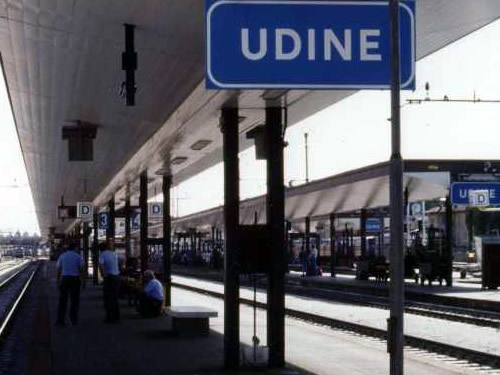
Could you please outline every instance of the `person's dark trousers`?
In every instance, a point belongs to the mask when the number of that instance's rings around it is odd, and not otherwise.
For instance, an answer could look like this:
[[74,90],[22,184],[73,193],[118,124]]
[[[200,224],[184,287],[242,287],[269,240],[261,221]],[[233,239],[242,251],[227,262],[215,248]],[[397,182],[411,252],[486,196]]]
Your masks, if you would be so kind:
[[107,275],[104,279],[103,289],[104,301],[106,313],[106,321],[110,322],[114,322],[120,320],[120,315],[118,299],[119,289],[119,276],[111,275]]
[[70,319],[73,325],[78,323],[79,300],[80,298],[80,293],[81,281],[79,276],[63,276],[60,287],[60,296],[59,301],[57,323],[60,324],[64,324],[66,313],[68,296],[71,300],[70,315]]
[[162,309],[163,301],[148,297],[145,293],[142,293],[139,298],[139,303],[138,310],[140,314],[144,317],[155,317],[160,315]]

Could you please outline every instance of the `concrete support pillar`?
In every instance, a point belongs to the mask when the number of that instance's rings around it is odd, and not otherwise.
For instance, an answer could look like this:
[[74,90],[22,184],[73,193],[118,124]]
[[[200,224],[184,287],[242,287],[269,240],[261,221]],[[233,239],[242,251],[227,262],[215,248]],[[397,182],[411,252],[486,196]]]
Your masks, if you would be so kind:
[[148,208],[147,203],[148,195],[147,184],[148,186],[147,175],[147,169],[141,173],[140,178],[140,195],[139,199],[140,213],[140,249],[141,271],[142,275],[144,275],[144,271],[147,270],[148,264],[148,250],[147,246],[148,230]]
[[99,251],[98,244],[99,246],[98,239],[98,207],[96,207],[95,210],[93,217],[93,235],[92,258],[93,280],[93,284],[96,285],[98,284],[98,255]]
[[106,232],[106,238],[109,242],[109,240],[113,240],[113,246],[114,248],[115,230],[115,201],[114,196],[109,200],[108,205],[108,226]]
[[130,188],[128,183],[126,187],[125,200],[125,207],[124,211],[125,217],[125,234],[124,238],[125,246],[126,259],[129,259],[131,256],[131,216],[130,193]]
[[169,175],[164,175],[162,183],[163,203],[163,238],[162,242],[163,256],[163,269],[165,293],[164,302],[166,306],[171,306],[171,223],[170,200],[170,191],[172,183],[172,177]]
[[267,107],[265,116],[267,157],[267,219],[270,232],[270,243],[272,252],[271,259],[271,266],[268,285],[267,316],[267,334],[269,349],[269,366],[274,367],[283,367],[285,363],[285,292],[284,283],[286,266],[285,225],[284,205],[285,203],[284,172],[283,151],[284,147],[282,115],[283,108],[278,107]]
[[224,209],[225,235],[224,293],[224,364],[226,368],[239,368],[240,339],[239,320],[239,274],[237,257],[239,244],[239,164],[238,153],[239,149],[238,134],[238,108],[223,108],[221,118],[221,127],[223,134],[224,185],[224,194],[225,200]]
[[308,257],[310,254],[311,249],[310,242],[310,219],[311,218],[307,217],[305,219],[305,232],[304,236],[305,242],[305,250]]
[[366,241],[366,222],[367,214],[366,209],[361,209],[360,216],[360,228],[361,248],[361,254],[362,258],[367,256]]
[[330,238],[330,250],[331,254],[330,257],[330,261],[331,277],[335,277],[336,275],[336,242],[335,221],[335,214],[331,213],[329,218]]
[[88,265],[89,253],[89,234],[90,234],[88,222],[84,222],[83,225],[83,248],[84,268],[84,276],[86,281],[88,274],[88,269],[89,263]]
[[[445,206],[445,221],[446,229],[445,227],[446,235],[446,244],[444,257],[446,261],[446,285],[450,287],[453,285],[452,271],[453,261],[453,208],[451,202],[449,194],[446,199]],[[425,225],[425,223],[422,224]]]

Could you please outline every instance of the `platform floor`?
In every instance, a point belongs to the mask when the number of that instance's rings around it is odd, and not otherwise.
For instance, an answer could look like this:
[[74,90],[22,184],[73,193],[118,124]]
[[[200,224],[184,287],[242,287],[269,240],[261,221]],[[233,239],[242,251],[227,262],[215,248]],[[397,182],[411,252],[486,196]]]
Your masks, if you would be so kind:
[[[88,283],[81,296],[80,321],[77,326],[67,325],[63,327],[53,326],[57,310],[58,294],[55,278],[50,276],[55,274],[54,264],[50,264],[48,268],[49,307],[51,320],[51,346],[53,375],[91,375],[186,374],[246,374],[250,372],[247,368],[236,372],[223,370],[223,317],[212,320],[210,324],[211,331],[209,337],[195,338],[180,338],[172,335],[169,317],[164,316],[153,319],[144,319],[130,306],[125,301],[121,301],[121,322],[116,324],[103,324],[104,315],[101,286],[94,286]],[[176,289],[173,295],[173,305],[199,305],[211,307],[211,301],[190,298],[190,294]],[[292,367],[285,370],[268,370],[263,373],[299,375],[308,373]]]
[[[122,323],[107,325],[102,322],[104,316],[101,297],[101,287],[88,285],[82,295],[81,306],[81,319],[78,326],[56,327],[51,326],[50,341],[53,375],[156,374],[251,374],[256,372],[246,369],[236,372],[226,372],[222,368],[223,326],[223,300],[176,288],[172,289],[173,306],[190,305],[206,306],[218,311],[219,317],[212,319],[210,325],[211,331],[209,337],[198,339],[180,339],[170,335],[168,319],[164,317],[144,320],[122,300]],[[388,374],[389,357],[384,342],[333,330],[294,319],[286,318],[286,351],[287,361],[293,367],[278,372],[259,371],[259,373],[337,375],[361,375]],[[406,374],[422,375],[479,374],[474,370],[457,363],[449,362],[425,353],[406,352]],[[253,332],[253,312],[250,307],[240,306],[241,340],[245,346],[251,343]],[[52,323],[56,311],[58,294],[51,265],[47,268],[49,309]],[[265,346],[265,311],[257,310],[257,334]],[[306,299],[301,304],[315,305]]]

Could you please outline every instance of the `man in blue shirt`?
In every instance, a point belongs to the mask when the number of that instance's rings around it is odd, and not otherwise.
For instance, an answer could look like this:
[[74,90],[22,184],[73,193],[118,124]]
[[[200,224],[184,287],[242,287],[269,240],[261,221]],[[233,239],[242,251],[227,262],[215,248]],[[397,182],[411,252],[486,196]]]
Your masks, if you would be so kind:
[[120,314],[118,298],[119,286],[119,272],[120,274],[118,257],[114,250],[114,242],[111,238],[106,246],[105,242],[99,245],[101,253],[99,259],[99,268],[104,280],[103,287],[103,294],[106,313],[105,323],[112,323],[120,321]]
[[162,310],[163,302],[163,285],[155,277],[154,272],[150,270],[146,270],[144,273],[144,279],[145,285],[144,290],[140,297],[138,310],[143,317],[154,317],[160,315]]
[[80,288],[82,284],[84,262],[82,257],[78,253],[77,244],[74,242],[70,242],[65,253],[61,254],[57,262],[57,281],[60,291],[60,295],[56,325],[64,326],[67,307],[68,296],[71,300],[70,315],[70,319],[73,325],[78,324],[78,316],[80,293]]

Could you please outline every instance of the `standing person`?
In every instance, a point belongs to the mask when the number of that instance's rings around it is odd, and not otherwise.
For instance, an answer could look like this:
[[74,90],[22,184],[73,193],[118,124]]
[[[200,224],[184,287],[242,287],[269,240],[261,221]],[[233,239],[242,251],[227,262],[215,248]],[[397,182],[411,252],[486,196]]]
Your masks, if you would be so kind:
[[106,313],[105,323],[114,323],[120,321],[120,315],[118,299],[119,285],[119,264],[117,255],[114,250],[114,240],[109,239],[106,244],[102,242],[99,246],[101,253],[99,259],[99,268],[104,280],[103,287],[103,294]]
[[163,286],[160,281],[157,280],[153,271],[151,270],[146,270],[144,273],[144,277],[145,285],[144,290],[140,296],[139,301],[139,305],[138,309],[140,313],[143,317],[155,317],[160,315],[162,311],[163,302],[164,298],[163,291]]
[[60,293],[57,320],[55,325],[63,326],[65,325],[65,321],[67,306],[67,301],[69,296],[71,302],[70,313],[70,318],[72,325],[78,325],[78,319],[79,304],[80,294],[80,290],[82,283],[84,266],[84,262],[82,256],[78,252],[77,246],[75,242],[70,242],[65,252],[61,254],[57,262],[56,268],[57,270],[57,281],[60,291]]

